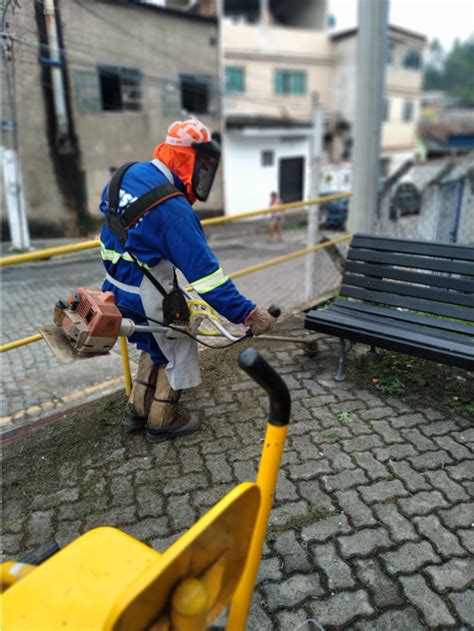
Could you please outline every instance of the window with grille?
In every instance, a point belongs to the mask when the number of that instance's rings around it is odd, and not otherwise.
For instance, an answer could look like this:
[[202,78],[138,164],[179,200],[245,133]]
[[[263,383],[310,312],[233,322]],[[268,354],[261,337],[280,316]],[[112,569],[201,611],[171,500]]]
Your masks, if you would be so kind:
[[244,67],[225,66],[225,93],[231,94],[242,93],[244,92]]
[[273,166],[274,162],[274,151],[272,150],[263,150],[261,153],[261,165],[264,166]]
[[414,109],[413,102],[411,101],[405,101],[403,105],[402,121],[407,122],[411,122],[413,119]]
[[210,113],[213,109],[211,105],[213,100],[212,83],[212,78],[207,75],[200,75],[180,74],[181,96],[181,104],[182,108],[191,113]]
[[74,79],[76,94],[76,100],[80,113],[96,113],[102,111],[102,106],[99,81],[96,69],[91,70],[79,70],[74,72]]
[[413,49],[409,49],[405,54],[403,60],[403,66],[406,68],[417,70],[421,68],[422,64],[422,58],[420,52]]
[[98,66],[97,71],[100,88],[101,104],[102,111],[140,111],[142,108],[142,74],[140,70],[136,69],[112,66]]
[[306,94],[307,88],[307,77],[306,72],[302,71],[285,70],[279,69],[275,71],[274,80],[274,89],[276,94],[285,95],[301,95]]

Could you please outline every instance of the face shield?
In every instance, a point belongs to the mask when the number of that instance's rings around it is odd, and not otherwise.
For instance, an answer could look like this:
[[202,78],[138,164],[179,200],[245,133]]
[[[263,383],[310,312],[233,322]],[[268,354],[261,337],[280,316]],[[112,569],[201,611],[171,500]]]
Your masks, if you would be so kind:
[[214,141],[200,143],[193,143],[192,147],[196,150],[196,154],[192,179],[192,190],[197,199],[201,201],[206,201],[208,197],[216,174],[220,159],[221,153],[219,145]]

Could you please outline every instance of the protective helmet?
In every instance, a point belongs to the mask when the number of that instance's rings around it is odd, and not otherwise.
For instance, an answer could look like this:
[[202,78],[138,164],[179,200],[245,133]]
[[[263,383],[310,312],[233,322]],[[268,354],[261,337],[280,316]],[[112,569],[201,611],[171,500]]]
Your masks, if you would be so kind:
[[[182,152],[192,150],[194,159],[192,168],[191,185],[193,195],[200,201],[204,201],[208,198],[220,160],[221,151],[217,142],[211,139],[210,130],[200,121],[194,118],[183,121],[175,121],[169,126],[166,139],[164,144],[173,147]],[[179,171],[177,175],[181,177]]]

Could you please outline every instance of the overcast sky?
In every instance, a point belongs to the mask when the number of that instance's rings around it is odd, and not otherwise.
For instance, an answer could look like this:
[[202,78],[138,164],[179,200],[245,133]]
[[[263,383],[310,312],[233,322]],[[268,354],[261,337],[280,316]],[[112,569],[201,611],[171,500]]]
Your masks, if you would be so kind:
[[[390,0],[390,10],[389,17],[390,23],[426,35],[429,41],[438,37],[445,49],[450,49],[456,36],[465,41],[474,31],[474,0]],[[357,22],[357,14],[358,0],[329,0],[329,13],[334,15],[336,19],[336,31],[353,27]]]

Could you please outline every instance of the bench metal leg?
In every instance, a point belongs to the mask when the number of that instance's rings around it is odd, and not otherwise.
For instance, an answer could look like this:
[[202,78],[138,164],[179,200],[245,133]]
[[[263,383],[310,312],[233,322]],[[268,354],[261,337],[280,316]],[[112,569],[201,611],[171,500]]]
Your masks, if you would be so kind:
[[336,372],[335,380],[339,382],[345,380],[345,366],[346,346],[344,338],[340,338],[340,347],[338,365],[337,374]]
[[371,357],[376,357],[377,355],[377,348],[373,345],[371,345],[369,350],[368,353]]

